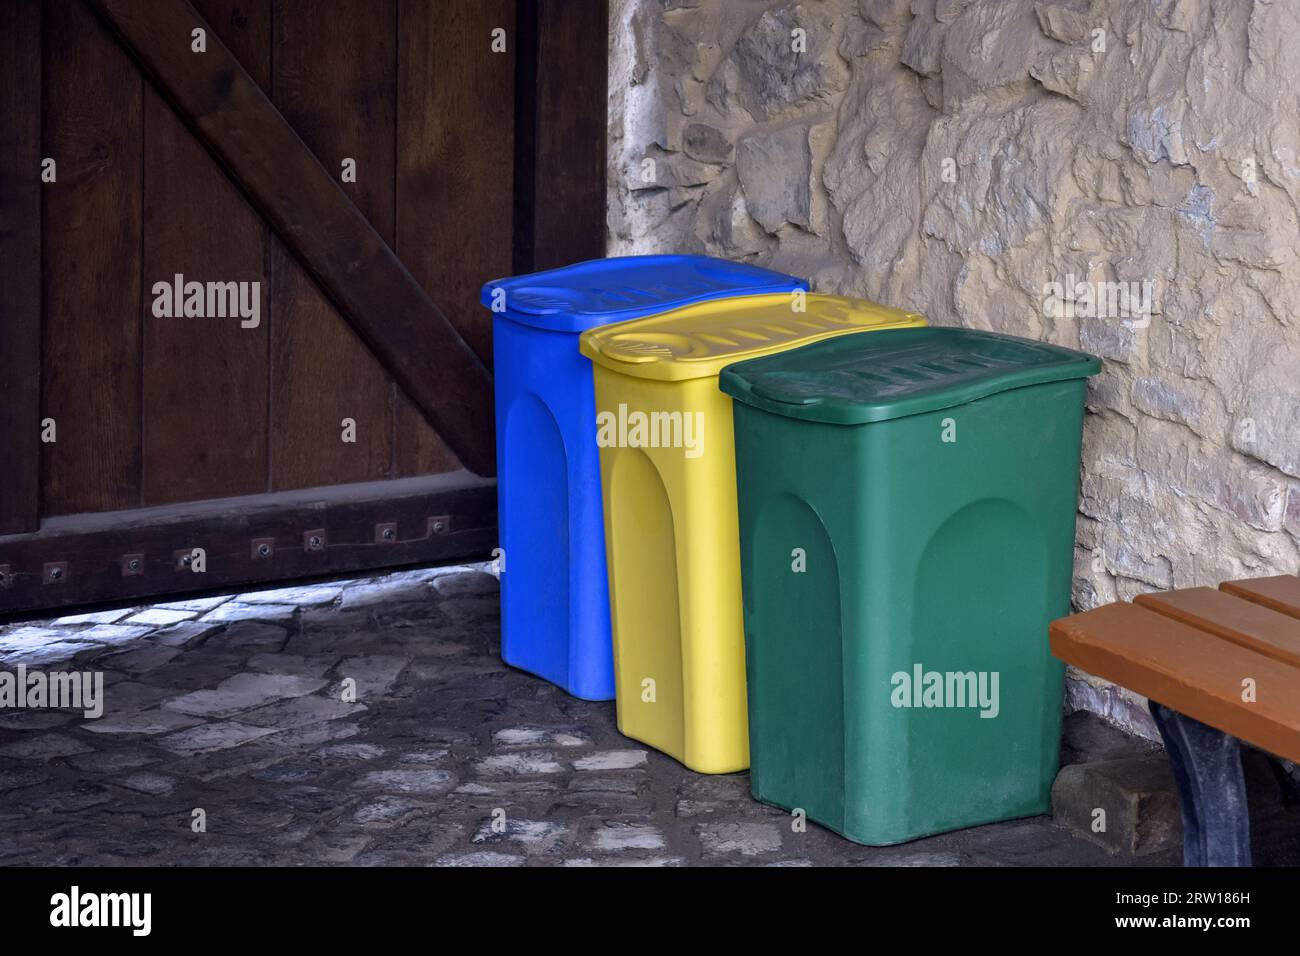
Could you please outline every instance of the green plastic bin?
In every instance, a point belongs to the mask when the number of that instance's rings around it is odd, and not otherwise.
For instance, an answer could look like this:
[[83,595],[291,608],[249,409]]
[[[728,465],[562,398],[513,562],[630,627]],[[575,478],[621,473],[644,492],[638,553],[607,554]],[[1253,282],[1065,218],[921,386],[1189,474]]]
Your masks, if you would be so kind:
[[953,829],[1047,812],[1059,755],[1063,668],[1048,650],[1048,622],[1069,613],[1085,379],[1100,370],[1100,361],[1088,354],[1004,335],[950,328],[918,328],[847,335],[724,369],[719,386],[733,398],[753,794],[758,800],[793,810],[860,843],[883,846]]

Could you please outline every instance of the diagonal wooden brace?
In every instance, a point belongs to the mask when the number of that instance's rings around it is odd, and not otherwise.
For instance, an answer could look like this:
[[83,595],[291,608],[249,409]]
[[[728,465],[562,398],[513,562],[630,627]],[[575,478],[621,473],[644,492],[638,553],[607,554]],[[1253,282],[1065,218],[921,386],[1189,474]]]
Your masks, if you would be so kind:
[[[231,178],[332,301],[378,359],[468,468],[482,475],[495,474],[495,446],[490,373],[418,283],[195,9],[186,0],[161,0],[146,4],[133,0],[87,0],[181,118],[221,164]],[[206,32],[206,52],[191,51],[191,34],[198,28]]]

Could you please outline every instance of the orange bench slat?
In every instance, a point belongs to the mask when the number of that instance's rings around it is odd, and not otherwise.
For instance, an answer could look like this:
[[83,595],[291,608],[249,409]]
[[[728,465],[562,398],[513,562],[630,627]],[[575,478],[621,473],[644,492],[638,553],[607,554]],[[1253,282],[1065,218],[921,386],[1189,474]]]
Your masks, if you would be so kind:
[[1278,575],[1274,576],[1221,583],[1220,589],[1226,592],[1264,606],[1283,614],[1300,619],[1300,576],[1290,575]]
[[[1059,658],[1097,676],[1109,680],[1268,751],[1300,762],[1300,668],[1254,651],[1145,608],[1123,603],[1109,605],[1055,621],[1051,626],[1051,650]],[[1243,679],[1255,680],[1255,702],[1242,701]]]
[[1135,604],[1288,664],[1300,666],[1300,620],[1274,611],[1263,605],[1251,602],[1225,591],[1202,587],[1141,595],[1134,599]]

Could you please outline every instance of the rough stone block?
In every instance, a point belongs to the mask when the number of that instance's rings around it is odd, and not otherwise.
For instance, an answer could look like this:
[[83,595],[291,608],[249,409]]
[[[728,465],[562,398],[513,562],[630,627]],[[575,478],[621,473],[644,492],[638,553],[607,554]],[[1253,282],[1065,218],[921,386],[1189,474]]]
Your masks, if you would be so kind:
[[0,664],[13,667],[23,664],[29,668],[50,666],[72,660],[75,656],[97,646],[93,644],[55,641],[47,644],[37,644],[0,650]]
[[[1256,387],[1248,397],[1244,411],[1232,429],[1232,446],[1238,450],[1271,464],[1292,477],[1300,477],[1300,435],[1295,426],[1300,420],[1300,393],[1294,380],[1285,386],[1266,388]],[[1295,375],[1293,367],[1288,374]]]
[[95,612],[66,616],[55,619],[53,623],[57,625],[98,624],[111,624],[131,613],[133,609],[129,608]]
[[355,785],[358,789],[375,789],[404,794],[442,795],[451,789],[458,783],[454,775],[446,771],[436,770],[391,770],[370,772],[363,775]]
[[69,736],[58,733],[47,733],[39,735],[23,737],[16,741],[0,747],[0,757],[39,760],[43,761],[89,753],[94,749]]
[[200,690],[174,698],[164,703],[164,709],[180,713],[206,717],[225,717],[284,699],[304,696],[320,690],[327,683],[324,679],[278,674],[243,673],[224,680],[214,690]]
[[[848,82],[845,69],[835,52],[838,42],[833,31],[834,17],[815,14],[810,7],[798,6],[765,11],[737,40],[728,64],[733,70],[723,72],[735,87],[735,95],[752,116],[761,121],[785,116],[845,88]],[[802,31],[804,50],[798,50],[793,42],[796,30]]]
[[618,852],[630,850],[654,850],[663,849],[666,845],[662,832],[657,827],[641,824],[621,822],[610,822],[595,831],[590,842],[591,849],[603,852]]
[[149,710],[117,716],[112,716],[99,720],[87,722],[84,729],[94,733],[107,734],[136,734],[155,735],[195,726],[203,722],[199,718],[156,708]]
[[768,853],[780,852],[782,846],[780,830],[776,824],[765,822],[738,822],[716,823],[701,823],[697,831],[705,853],[711,856],[738,854],[744,857],[753,857]]
[[164,737],[158,741],[161,746],[175,753],[186,755],[222,750],[241,746],[251,741],[275,732],[273,728],[260,728],[233,722],[220,722],[195,726]]
[[813,231],[820,217],[813,172],[813,154],[808,126],[793,126],[767,133],[756,134],[741,141],[737,148],[737,173],[744,192],[748,212],[770,233],[776,233],[786,222]]
[[580,728],[567,727],[563,728],[548,728],[516,727],[499,730],[493,734],[492,739],[495,746],[510,747],[571,747],[586,746],[591,743],[590,736]]
[[724,133],[712,126],[701,123],[693,123],[687,126],[683,134],[683,150],[690,157],[700,162],[714,164],[725,164],[731,162],[734,154],[733,146]]
[[297,612],[297,606],[284,604],[264,604],[250,605],[230,600],[204,615],[201,620],[205,622],[230,622],[246,620],[257,620],[266,621],[288,619]]
[[1300,482],[1291,482],[1288,487],[1288,497],[1285,521],[1285,528],[1292,534],[1300,537]]
[[647,762],[647,751],[627,749],[619,750],[598,751],[574,761],[574,770],[587,771],[623,770],[644,767]]
[[1124,758],[1067,766],[1060,771],[1052,788],[1053,819],[1079,835],[1115,853],[1143,856],[1181,846],[1181,827],[1177,794],[1168,759],[1161,753],[1153,756]]
[[274,604],[310,606],[332,603],[342,592],[342,587],[337,583],[327,585],[313,585],[265,590],[238,595],[237,600],[243,604]]
[[196,611],[155,607],[150,607],[132,616],[126,620],[126,624],[157,626],[172,624],[187,620],[196,616]]

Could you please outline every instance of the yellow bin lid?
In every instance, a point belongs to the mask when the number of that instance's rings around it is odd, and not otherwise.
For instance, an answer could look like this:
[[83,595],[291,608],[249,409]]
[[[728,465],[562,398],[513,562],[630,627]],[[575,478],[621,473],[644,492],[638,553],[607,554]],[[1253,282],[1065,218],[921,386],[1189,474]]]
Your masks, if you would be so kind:
[[835,336],[857,332],[927,325],[922,315],[885,306],[866,300],[819,294],[802,294],[803,311],[795,311],[799,294],[784,292],[710,300],[641,318],[591,329],[580,336],[580,352],[600,365],[633,377],[671,381],[717,376],[725,366]]

